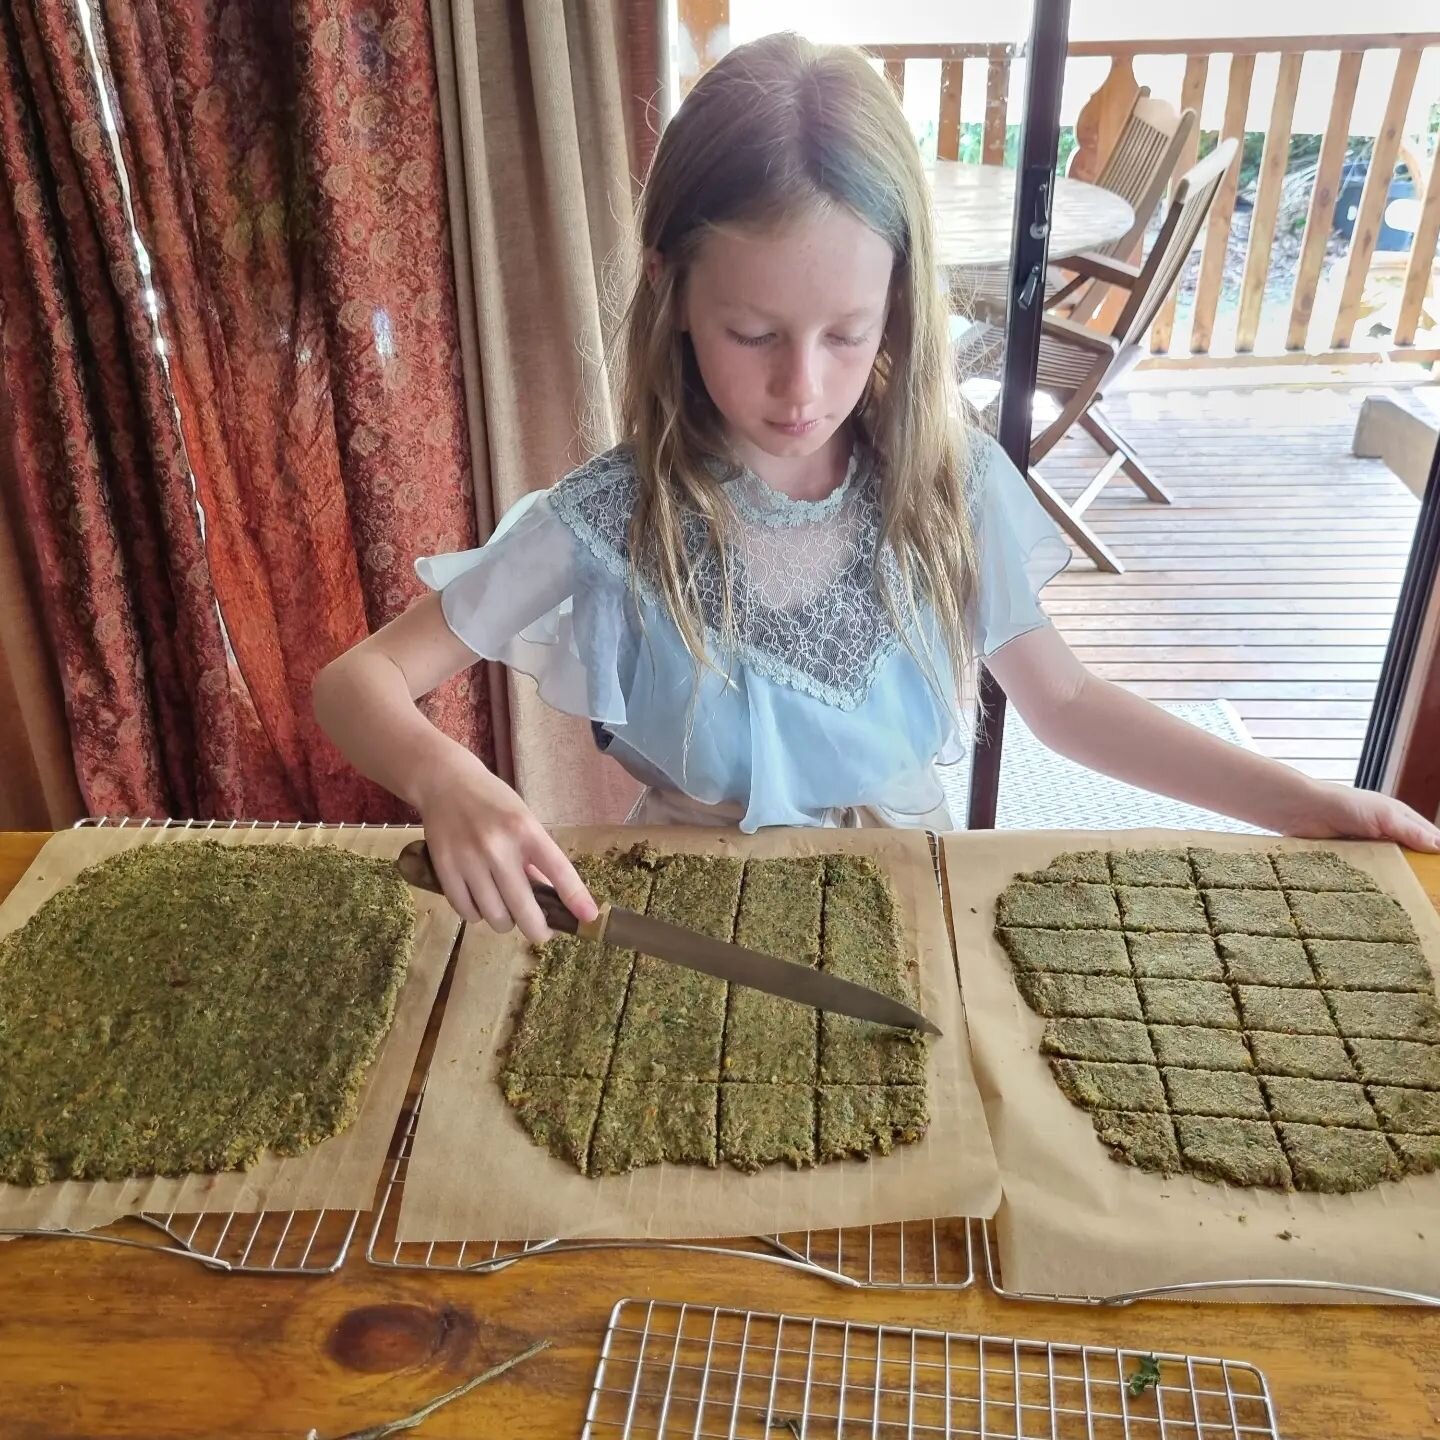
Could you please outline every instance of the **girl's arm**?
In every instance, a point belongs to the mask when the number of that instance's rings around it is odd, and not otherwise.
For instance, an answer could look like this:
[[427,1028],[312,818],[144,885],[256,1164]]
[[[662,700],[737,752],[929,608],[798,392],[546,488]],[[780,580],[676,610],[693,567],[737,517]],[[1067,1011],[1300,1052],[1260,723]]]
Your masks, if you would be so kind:
[[515,922],[531,940],[543,941],[549,933],[531,889],[531,874],[552,883],[570,910],[583,920],[595,918],[596,906],[570,862],[518,796],[467,749],[441,732],[422,715],[414,702],[478,661],[474,653],[449,630],[438,595],[432,595],[325,667],[314,683],[315,714],[320,725],[354,767],[420,811],[434,865],[450,903],[463,918],[506,930]]
[[1047,625],[1008,642],[985,662],[1029,728],[1045,745],[1076,762],[1136,786],[1284,834],[1315,838],[1389,839],[1418,851],[1440,851],[1440,829],[1394,798],[1312,779],[1285,765],[1204,732],[1121,687],[1094,676],[1053,628]]

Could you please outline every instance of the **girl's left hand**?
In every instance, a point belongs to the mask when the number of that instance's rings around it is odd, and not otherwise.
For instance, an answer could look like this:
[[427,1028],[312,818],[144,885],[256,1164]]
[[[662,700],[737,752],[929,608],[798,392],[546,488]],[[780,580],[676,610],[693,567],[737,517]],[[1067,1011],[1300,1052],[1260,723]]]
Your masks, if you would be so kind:
[[1430,853],[1440,852],[1440,829],[1409,806],[1392,797],[1346,785],[1318,781],[1317,803],[1289,831],[1296,836],[1316,839],[1343,838],[1393,841],[1411,850]]

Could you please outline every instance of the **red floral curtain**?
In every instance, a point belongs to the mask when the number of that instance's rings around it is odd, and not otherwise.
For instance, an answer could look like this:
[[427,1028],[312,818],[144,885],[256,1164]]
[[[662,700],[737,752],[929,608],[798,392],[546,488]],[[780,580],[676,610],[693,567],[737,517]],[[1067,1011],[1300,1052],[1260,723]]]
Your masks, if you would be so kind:
[[[342,0],[103,0],[88,34],[70,6],[22,0],[0,24],[6,79],[0,148],[12,204],[0,207],[0,280],[6,380],[14,387],[25,496],[87,804],[103,812],[378,820],[399,817],[399,807],[346,768],[312,723],[309,684],[322,664],[415,599],[414,556],[475,543],[432,57],[424,0],[362,5]],[[460,681],[426,702],[436,723],[489,758],[489,706],[481,684]]]

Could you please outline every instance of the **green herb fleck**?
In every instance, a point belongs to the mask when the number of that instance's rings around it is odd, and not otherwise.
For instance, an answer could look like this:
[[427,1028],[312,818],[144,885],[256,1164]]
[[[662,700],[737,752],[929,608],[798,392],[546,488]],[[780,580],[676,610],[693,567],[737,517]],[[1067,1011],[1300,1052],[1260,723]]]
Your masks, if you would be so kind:
[[1148,1390],[1158,1387],[1161,1376],[1159,1363],[1156,1357],[1152,1354],[1140,1357],[1138,1367],[1127,1376],[1126,1387],[1128,1394],[1133,1398],[1138,1398]]

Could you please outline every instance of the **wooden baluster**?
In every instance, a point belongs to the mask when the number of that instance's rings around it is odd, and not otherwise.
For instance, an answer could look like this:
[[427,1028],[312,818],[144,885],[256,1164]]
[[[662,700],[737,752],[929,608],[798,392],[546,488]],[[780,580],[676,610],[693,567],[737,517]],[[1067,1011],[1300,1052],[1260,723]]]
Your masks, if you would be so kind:
[[[1428,289],[1440,239],[1440,137],[1433,153],[1419,218],[1407,266],[1398,319],[1393,339],[1397,346],[1413,345],[1419,320]],[[1414,177],[1418,191],[1421,176],[1416,170]]]
[[1332,348],[1344,348],[1350,345],[1359,316],[1359,308],[1387,201],[1400,139],[1422,52],[1415,48],[1401,50],[1397,57],[1395,73],[1380,132],[1376,137],[1351,240],[1350,254],[1339,308],[1331,339]]
[[681,57],[690,57],[690,63],[683,59],[679,81],[681,98],[688,94],[697,79],[729,49],[730,11],[729,0],[687,0],[680,8],[678,24],[688,33],[689,46],[680,46]]
[[1286,344],[1288,350],[1304,350],[1327,244],[1331,232],[1340,172],[1348,142],[1350,120],[1364,53],[1348,50],[1341,55],[1332,103],[1321,145],[1297,270]]
[[982,160],[986,164],[1002,164],[1005,156],[1010,61],[1008,55],[991,58],[988,67]]
[[1077,117],[1075,126],[1076,146],[1066,172],[1068,178],[1094,182],[1112,150],[1140,91],[1134,74],[1132,56],[1112,56],[1110,69],[1104,81],[1090,97]]
[[[1238,184],[1241,156],[1237,156],[1216,194],[1208,221],[1193,314],[1190,347],[1192,353],[1205,354],[1210,350],[1215,315],[1223,282],[1225,263]],[[1232,55],[1226,106],[1221,140],[1235,136],[1243,144],[1255,59],[1254,55]]]
[[1252,212],[1235,345],[1237,352],[1252,352],[1262,309],[1280,197],[1288,163],[1293,118],[1304,54],[1291,52],[1281,57],[1270,121],[1264,145],[1255,204]]
[[[1192,109],[1201,117],[1211,57],[1207,54],[1187,55],[1181,97],[1180,110]],[[1163,304],[1151,328],[1150,349],[1153,354],[1168,354],[1172,337],[1178,294],[1178,289],[1172,289],[1171,294]],[[1195,124],[1182,149],[1171,185],[1172,192],[1174,181],[1194,166],[1198,157],[1200,123]]]
[[960,152],[961,103],[963,83],[963,60],[956,59],[943,61],[939,119],[937,134],[937,158],[945,160],[958,160]]
[[884,63],[884,69],[885,77],[899,99],[903,105],[905,86],[906,68],[905,59],[892,57],[886,59]]

